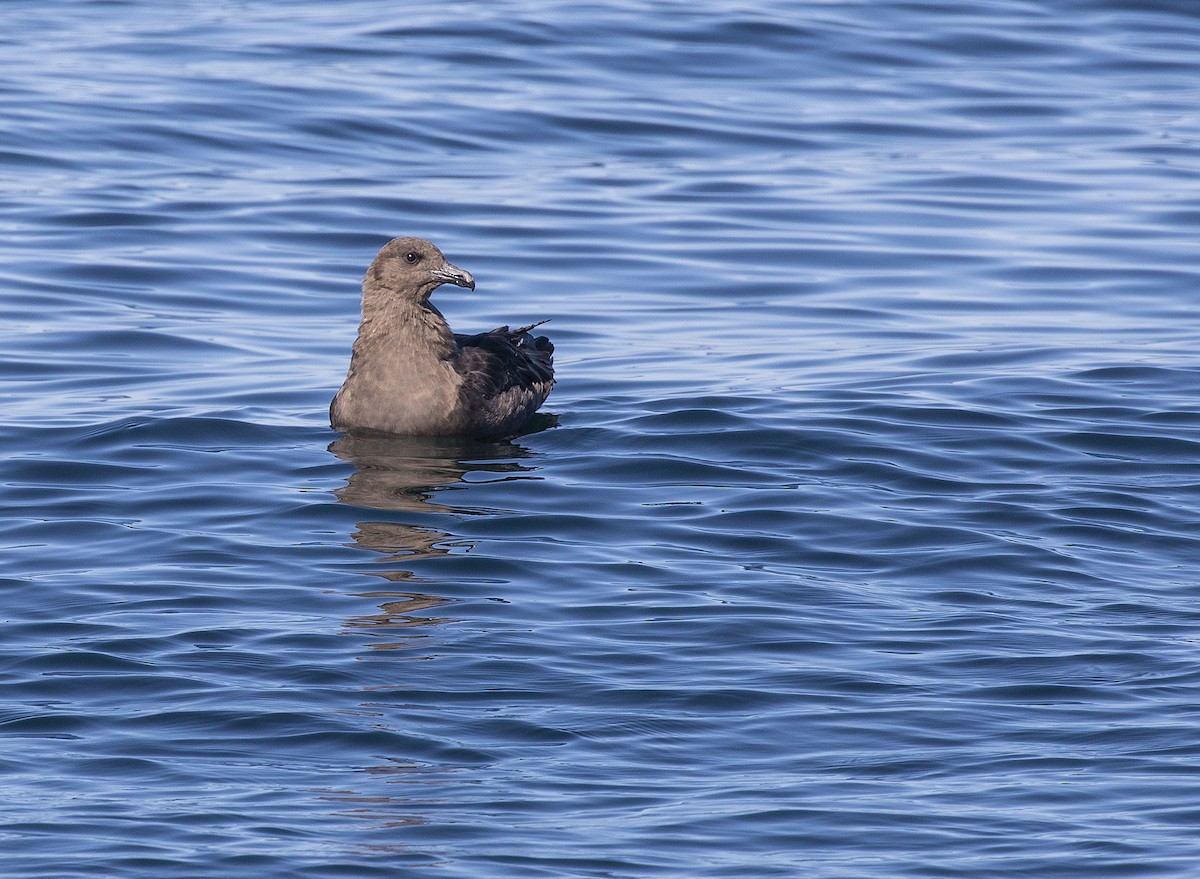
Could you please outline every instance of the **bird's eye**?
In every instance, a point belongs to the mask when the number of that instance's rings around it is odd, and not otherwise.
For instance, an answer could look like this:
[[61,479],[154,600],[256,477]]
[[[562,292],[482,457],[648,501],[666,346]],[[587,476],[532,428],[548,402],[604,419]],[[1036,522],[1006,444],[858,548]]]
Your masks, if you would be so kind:
[[420,253],[409,251],[411,252],[406,253],[404,257],[405,261],[410,264],[415,264],[420,261],[421,257]]

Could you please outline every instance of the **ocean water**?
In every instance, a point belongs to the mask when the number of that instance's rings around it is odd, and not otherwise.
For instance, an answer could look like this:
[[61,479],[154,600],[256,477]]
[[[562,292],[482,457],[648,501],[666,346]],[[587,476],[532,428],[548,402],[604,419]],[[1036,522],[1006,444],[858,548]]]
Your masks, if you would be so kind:
[[[448,2],[10,2],[0,7],[0,541],[0,850],[4,877],[290,877],[840,877],[1192,877],[1200,873],[1200,183],[1200,7],[1188,0],[738,2]],[[358,279],[380,244],[400,233],[428,236],[480,282],[475,293],[443,287],[435,300],[461,332],[549,318],[560,382],[530,433],[510,442],[341,438],[326,421],[358,321]]]

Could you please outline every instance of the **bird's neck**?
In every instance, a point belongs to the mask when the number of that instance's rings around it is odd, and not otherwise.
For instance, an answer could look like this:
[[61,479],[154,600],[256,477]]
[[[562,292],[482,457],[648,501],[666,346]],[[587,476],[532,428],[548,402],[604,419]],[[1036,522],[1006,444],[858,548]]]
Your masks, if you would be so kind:
[[427,301],[421,303],[390,297],[383,299],[365,296],[358,338],[354,347],[354,356],[363,359],[381,358],[391,361],[402,359],[422,360],[427,359],[448,360],[456,348],[453,333],[440,311]]

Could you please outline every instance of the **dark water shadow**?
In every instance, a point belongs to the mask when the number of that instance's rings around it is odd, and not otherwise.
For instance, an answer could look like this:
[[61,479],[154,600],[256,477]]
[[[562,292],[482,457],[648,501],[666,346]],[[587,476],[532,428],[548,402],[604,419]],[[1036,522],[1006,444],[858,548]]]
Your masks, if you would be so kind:
[[[439,577],[440,561],[471,549],[471,540],[452,531],[467,516],[497,515],[498,511],[471,504],[473,482],[527,476],[533,452],[515,440],[487,441],[440,437],[407,437],[369,433],[347,433],[337,438],[327,450],[353,467],[344,484],[333,492],[339,502],[355,509],[354,545],[372,555],[373,563],[359,569],[373,584],[352,594],[371,603],[366,612],[346,617],[341,630],[374,657],[396,659],[395,665],[375,665],[376,675],[363,690],[362,710],[372,716],[387,715],[391,688],[408,688],[413,675],[407,660],[425,660],[439,653],[439,629],[458,620],[452,609],[470,599],[452,592],[453,576]],[[347,783],[325,797],[335,816],[354,818],[380,828],[428,824],[431,820],[418,794],[445,770],[434,756],[423,762],[406,753],[382,754],[359,769],[359,781]],[[451,756],[455,764],[485,760],[487,755],[458,750]],[[409,742],[422,741],[420,729],[397,720]],[[430,754],[441,754],[441,744],[436,737],[416,746]],[[393,668],[394,683],[378,676],[384,668]],[[385,846],[374,845],[375,855],[387,851]],[[379,778],[388,784],[381,792]]]
[[[394,515],[357,521],[352,537],[357,546],[378,555],[380,564],[367,572],[386,581],[384,587],[355,593],[373,599],[384,599],[377,612],[348,618],[347,629],[371,632],[373,650],[410,647],[417,632],[402,631],[454,621],[449,617],[428,615],[430,610],[452,604],[452,599],[412,587],[430,582],[427,576],[417,576],[412,563],[451,555],[453,550],[466,550],[471,544],[441,527],[454,518],[441,515],[430,525],[429,514],[480,515],[496,513],[470,507],[466,473],[524,474],[533,469],[521,462],[533,454],[515,440],[488,441],[448,437],[409,437],[372,433],[346,433],[329,445],[329,452],[355,466],[345,485],[333,492],[341,503]],[[532,422],[525,435],[554,425],[553,416],[545,416]],[[462,492],[463,504],[451,504],[453,492]]]
[[516,472],[527,470],[519,461],[532,453],[514,440],[488,441],[449,437],[405,437],[383,434],[344,434],[330,445],[329,451],[354,465],[355,469],[344,486],[334,492],[340,502],[370,509],[419,514],[434,512],[471,513],[470,504],[454,505],[438,496],[462,487],[467,471]]

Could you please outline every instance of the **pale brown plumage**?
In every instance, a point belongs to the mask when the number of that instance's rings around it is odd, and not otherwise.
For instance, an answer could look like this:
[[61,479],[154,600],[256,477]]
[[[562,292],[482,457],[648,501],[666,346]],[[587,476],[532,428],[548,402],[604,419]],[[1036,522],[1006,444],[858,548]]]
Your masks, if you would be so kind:
[[540,324],[510,330],[507,326],[475,335],[454,334],[429,297],[438,286],[447,283],[474,290],[473,276],[449,263],[435,245],[420,238],[396,238],[382,248],[365,275],[362,287],[362,317],[346,379],[330,404],[331,426],[341,431],[368,430],[397,434],[499,437],[515,435],[546,398],[554,384],[553,345],[545,336],[534,337],[529,331]]

